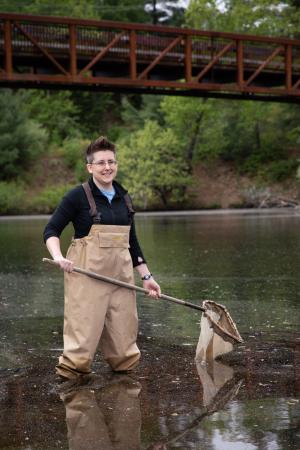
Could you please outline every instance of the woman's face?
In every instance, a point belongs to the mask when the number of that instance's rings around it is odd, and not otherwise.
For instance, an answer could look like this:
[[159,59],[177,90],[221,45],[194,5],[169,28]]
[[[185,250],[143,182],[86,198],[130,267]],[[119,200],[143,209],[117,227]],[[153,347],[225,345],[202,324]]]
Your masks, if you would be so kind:
[[114,152],[110,150],[99,150],[93,154],[93,162],[87,164],[87,171],[91,174],[96,185],[101,188],[108,189],[112,187],[112,183],[117,174],[117,164]]

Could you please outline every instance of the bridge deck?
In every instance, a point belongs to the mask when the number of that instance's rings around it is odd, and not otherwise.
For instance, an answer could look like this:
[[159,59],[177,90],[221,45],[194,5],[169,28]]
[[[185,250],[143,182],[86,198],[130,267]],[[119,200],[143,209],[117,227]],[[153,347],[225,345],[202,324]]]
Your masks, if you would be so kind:
[[65,18],[0,13],[0,86],[22,87],[48,87],[57,88],[119,90],[184,95],[214,96],[238,98],[300,102],[300,41],[296,40],[204,31],[138,24],[102,21],[81,20]]

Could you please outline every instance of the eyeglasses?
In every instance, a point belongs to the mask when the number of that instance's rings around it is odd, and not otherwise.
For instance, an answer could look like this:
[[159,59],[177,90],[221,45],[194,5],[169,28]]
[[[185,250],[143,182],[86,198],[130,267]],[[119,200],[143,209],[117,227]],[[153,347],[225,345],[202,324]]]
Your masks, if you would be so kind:
[[117,161],[115,160],[111,160],[103,161],[105,160],[101,160],[99,161],[98,161],[90,163],[88,164],[92,164],[102,168],[106,167],[107,164],[110,167],[114,167],[117,163]]

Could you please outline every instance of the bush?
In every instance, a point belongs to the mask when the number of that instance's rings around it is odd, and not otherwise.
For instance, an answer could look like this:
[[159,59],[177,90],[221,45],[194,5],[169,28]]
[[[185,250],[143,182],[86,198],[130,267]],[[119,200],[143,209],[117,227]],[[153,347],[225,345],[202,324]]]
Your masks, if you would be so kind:
[[65,193],[73,187],[73,185],[68,185],[48,186],[35,197],[30,203],[29,207],[33,212],[45,214],[50,214],[53,212],[60,202]]
[[11,179],[22,174],[25,169],[29,167],[31,162],[36,156],[44,151],[48,139],[47,132],[37,123],[31,120],[23,107],[23,98],[21,94],[17,93],[13,94],[10,90],[6,89],[1,93],[0,100],[0,115],[1,119],[0,124],[0,179],[5,180]]
[[88,140],[79,138],[72,138],[64,140],[62,147],[59,148],[59,154],[62,156],[68,167],[74,169],[78,162],[84,162],[84,157],[86,148],[91,143]]
[[249,175],[252,176],[256,176],[261,168],[263,167],[264,162],[261,154],[254,153],[249,157],[241,162],[238,162],[238,168],[240,173],[244,173]]
[[19,213],[25,210],[24,192],[24,188],[23,184],[18,183],[14,182],[6,182],[2,181],[0,184],[0,215],[9,214],[14,214]]
[[292,159],[288,160],[284,160],[274,161],[269,164],[266,167],[263,171],[263,174],[265,178],[269,181],[274,182],[279,182],[293,175],[296,171],[298,164],[296,160]]
[[64,161],[68,167],[74,170],[75,178],[77,182],[81,182],[87,180],[87,172],[85,162],[85,151],[90,142],[88,139],[71,138],[64,141],[63,146],[58,149],[58,154],[62,156]]

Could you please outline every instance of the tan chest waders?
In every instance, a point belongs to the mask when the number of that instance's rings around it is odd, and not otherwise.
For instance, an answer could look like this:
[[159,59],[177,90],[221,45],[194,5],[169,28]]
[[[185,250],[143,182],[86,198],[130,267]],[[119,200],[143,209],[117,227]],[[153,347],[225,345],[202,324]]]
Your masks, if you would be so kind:
[[[57,373],[68,378],[73,378],[91,372],[91,366],[98,344],[105,359],[114,371],[120,371],[131,370],[137,364],[140,357],[140,352],[136,344],[138,323],[135,292],[122,287],[84,277],[77,273],[65,273],[64,343],[64,350],[56,367]],[[129,236],[130,226],[107,225],[95,224],[91,228],[88,236],[80,239],[74,239],[70,246],[66,257],[77,266],[130,283],[134,283],[132,260],[129,251]]]

